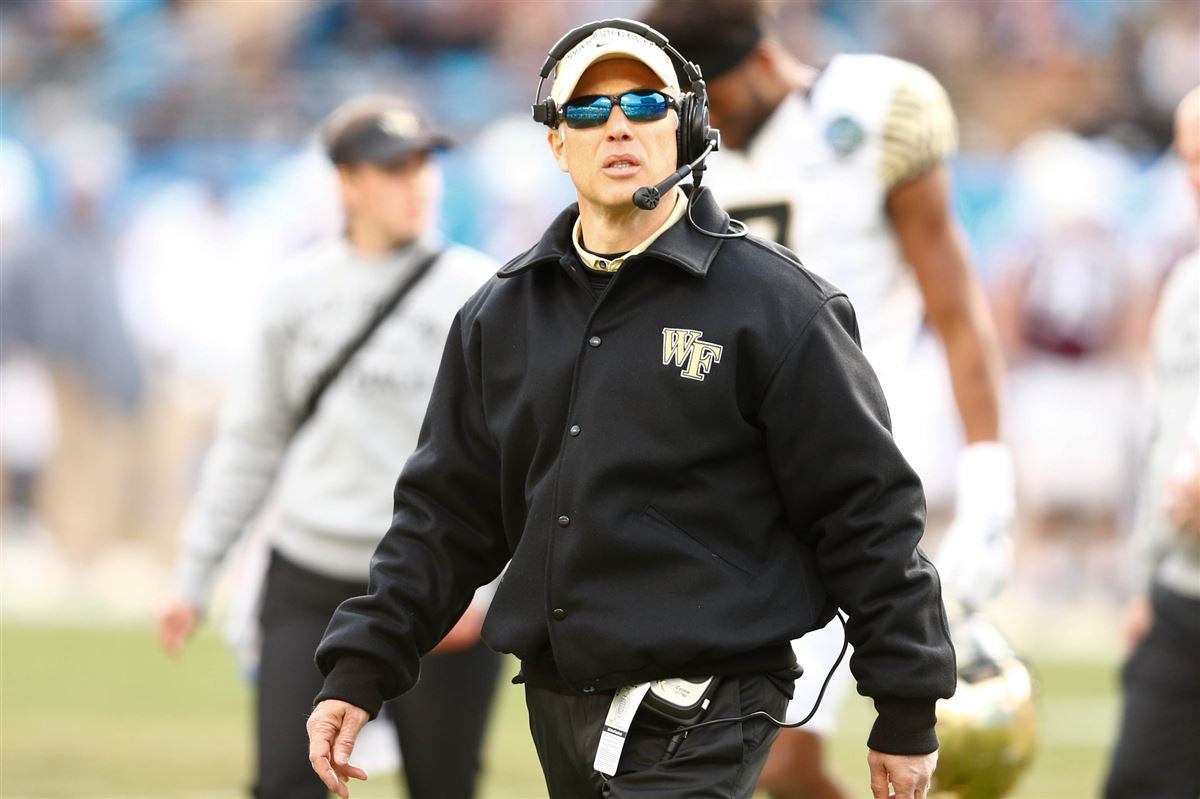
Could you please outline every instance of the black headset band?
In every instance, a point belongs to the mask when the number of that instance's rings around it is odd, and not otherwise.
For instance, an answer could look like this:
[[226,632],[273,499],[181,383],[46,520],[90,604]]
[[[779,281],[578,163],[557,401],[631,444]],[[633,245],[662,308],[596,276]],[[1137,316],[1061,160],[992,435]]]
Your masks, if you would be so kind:
[[681,67],[687,80],[694,86],[702,80],[702,72],[698,65],[687,60],[677,49],[672,46],[664,35],[644,23],[625,18],[612,18],[591,22],[568,31],[552,46],[540,71],[540,79],[535,94],[534,103],[536,107],[541,101],[541,91],[542,87],[557,63],[572,49],[596,31],[605,28],[618,28],[642,36],[668,53]]

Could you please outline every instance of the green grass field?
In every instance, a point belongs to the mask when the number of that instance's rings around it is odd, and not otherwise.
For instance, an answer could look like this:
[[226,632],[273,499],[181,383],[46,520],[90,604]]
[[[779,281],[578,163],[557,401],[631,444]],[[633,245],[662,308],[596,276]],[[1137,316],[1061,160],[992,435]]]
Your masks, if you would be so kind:
[[[149,629],[5,625],[0,630],[0,798],[69,797],[137,799],[231,799],[248,795],[251,696],[223,643],[211,632],[200,635],[181,661],[171,662],[157,650]],[[1079,799],[1095,796],[1115,729],[1118,708],[1114,662],[1037,660],[1042,686],[1042,743],[1037,761],[1013,796],[1022,799]],[[534,799],[545,795],[527,727],[521,689],[502,683],[486,756],[485,799]],[[868,797],[864,742],[871,715],[867,701],[852,697],[831,750],[836,770],[858,796]],[[402,796],[395,777],[386,776],[353,786],[353,797]]]

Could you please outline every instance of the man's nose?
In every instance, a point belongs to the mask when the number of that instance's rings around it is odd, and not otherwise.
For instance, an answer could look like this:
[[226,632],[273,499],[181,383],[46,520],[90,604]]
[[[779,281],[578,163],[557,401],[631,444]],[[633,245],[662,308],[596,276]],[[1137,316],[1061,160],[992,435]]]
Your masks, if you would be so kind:
[[611,141],[626,141],[632,139],[632,132],[630,128],[630,123],[622,109],[618,106],[613,108],[606,125],[606,140]]

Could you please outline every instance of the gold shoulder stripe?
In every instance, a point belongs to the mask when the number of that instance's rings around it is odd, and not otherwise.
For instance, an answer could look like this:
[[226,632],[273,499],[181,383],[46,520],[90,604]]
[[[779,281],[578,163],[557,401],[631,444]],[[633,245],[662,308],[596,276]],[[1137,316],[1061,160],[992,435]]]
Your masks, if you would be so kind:
[[955,118],[945,91],[932,77],[917,67],[909,65],[913,72],[897,85],[884,121],[882,140],[881,179],[887,192],[937,166],[953,153],[957,145],[957,136]]

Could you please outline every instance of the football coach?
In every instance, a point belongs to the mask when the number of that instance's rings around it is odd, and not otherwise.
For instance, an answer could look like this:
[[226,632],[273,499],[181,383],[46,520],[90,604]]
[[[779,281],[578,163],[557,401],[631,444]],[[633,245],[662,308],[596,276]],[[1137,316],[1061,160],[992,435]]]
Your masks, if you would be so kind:
[[[953,693],[955,670],[936,571],[917,547],[925,525],[922,485],[893,442],[883,393],[859,346],[855,312],[842,292],[808,272],[790,251],[748,235],[702,189],[675,185],[713,149],[718,137],[708,128],[704,86],[698,71],[653,30],[626,20],[605,20],[570,31],[551,51],[541,77],[554,75],[549,97],[535,96],[534,118],[548,126],[549,151],[576,187],[578,202],[563,211],[533,247],[506,265],[462,308],[452,326],[417,449],[395,485],[393,522],[373,557],[368,594],[342,603],[315,655],[326,680],[308,724],[312,768],[343,798],[350,778],[367,777],[349,761],[357,732],[386,699],[413,688],[420,663],[470,603],[475,587],[488,583],[508,564],[481,633],[490,647],[519,657],[533,737],[551,797],[750,797],[778,728],[763,715],[782,718],[795,674],[791,640],[827,623],[841,607],[859,690],[873,699],[878,715],[867,742],[873,796],[924,797],[936,762],[935,702]],[[674,61],[690,83],[680,91]]]

